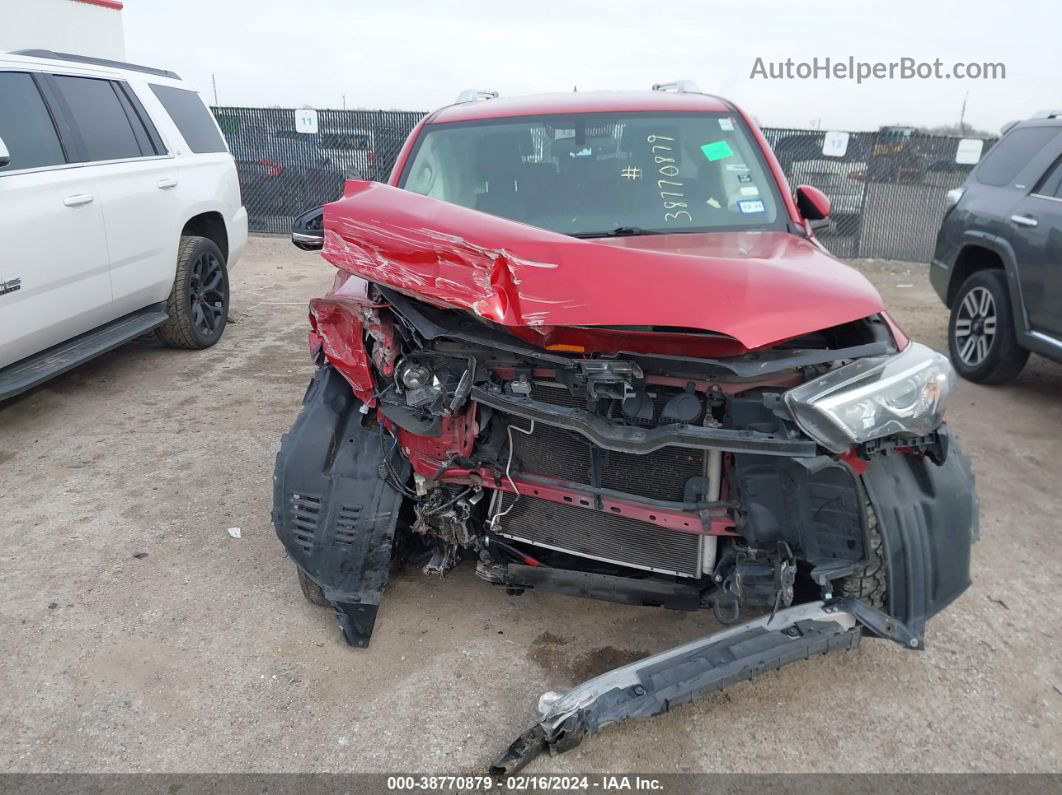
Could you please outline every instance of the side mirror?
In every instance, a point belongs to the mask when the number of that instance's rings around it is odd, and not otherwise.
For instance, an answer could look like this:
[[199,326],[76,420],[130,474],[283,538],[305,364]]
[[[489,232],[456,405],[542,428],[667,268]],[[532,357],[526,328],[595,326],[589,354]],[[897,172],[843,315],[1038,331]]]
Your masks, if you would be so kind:
[[6,167],[10,162],[10,154],[2,138],[0,138],[0,168]]
[[820,190],[814,187],[806,185],[797,186],[795,197],[797,206],[803,217],[810,222],[812,230],[829,226],[829,217],[831,209],[830,199]]
[[324,242],[323,219],[323,207],[316,207],[296,217],[293,222],[291,236],[292,243],[299,249],[309,251],[322,250]]

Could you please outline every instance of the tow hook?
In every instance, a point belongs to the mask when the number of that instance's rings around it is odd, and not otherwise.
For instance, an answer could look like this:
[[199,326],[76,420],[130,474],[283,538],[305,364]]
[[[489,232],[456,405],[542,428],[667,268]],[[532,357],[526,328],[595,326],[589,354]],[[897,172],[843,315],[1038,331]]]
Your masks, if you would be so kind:
[[694,699],[799,660],[858,647],[863,628],[912,649],[922,649],[922,639],[902,623],[865,604],[845,597],[828,601],[818,601],[785,608],[645,658],[586,681],[562,695],[550,692],[543,694],[538,703],[539,721],[515,740],[490,766],[490,775],[505,776],[519,771],[544,751],[554,755],[568,751],[608,725],[628,719],[655,716]]

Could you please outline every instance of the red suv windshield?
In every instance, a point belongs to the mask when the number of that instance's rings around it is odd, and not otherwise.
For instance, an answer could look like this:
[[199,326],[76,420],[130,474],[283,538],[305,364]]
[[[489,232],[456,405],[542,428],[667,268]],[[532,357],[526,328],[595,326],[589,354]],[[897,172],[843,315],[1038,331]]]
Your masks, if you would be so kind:
[[420,194],[561,233],[588,237],[613,233],[714,231],[779,227],[784,222],[778,190],[754,140],[738,116],[722,113],[672,114],[606,113],[535,117],[429,125],[423,130],[399,186]]

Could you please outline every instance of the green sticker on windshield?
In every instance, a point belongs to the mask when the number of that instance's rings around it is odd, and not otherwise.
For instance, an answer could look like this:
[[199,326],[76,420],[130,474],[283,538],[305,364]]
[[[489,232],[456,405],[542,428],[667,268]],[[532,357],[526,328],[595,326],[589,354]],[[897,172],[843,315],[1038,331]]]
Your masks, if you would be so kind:
[[729,144],[725,139],[700,146],[700,149],[709,161],[716,161],[730,157],[734,154]]

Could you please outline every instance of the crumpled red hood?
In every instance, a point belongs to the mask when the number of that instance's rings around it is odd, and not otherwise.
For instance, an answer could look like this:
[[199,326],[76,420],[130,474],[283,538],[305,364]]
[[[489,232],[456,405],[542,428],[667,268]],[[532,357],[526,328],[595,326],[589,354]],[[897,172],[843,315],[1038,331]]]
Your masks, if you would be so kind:
[[581,240],[454,205],[379,183],[350,181],[343,199],[325,206],[323,257],[339,268],[439,306],[468,309],[497,324],[537,328],[559,326],[657,326],[694,328],[727,335],[752,349],[882,312],[881,296],[863,276],[799,236],[781,231],[684,234]]

